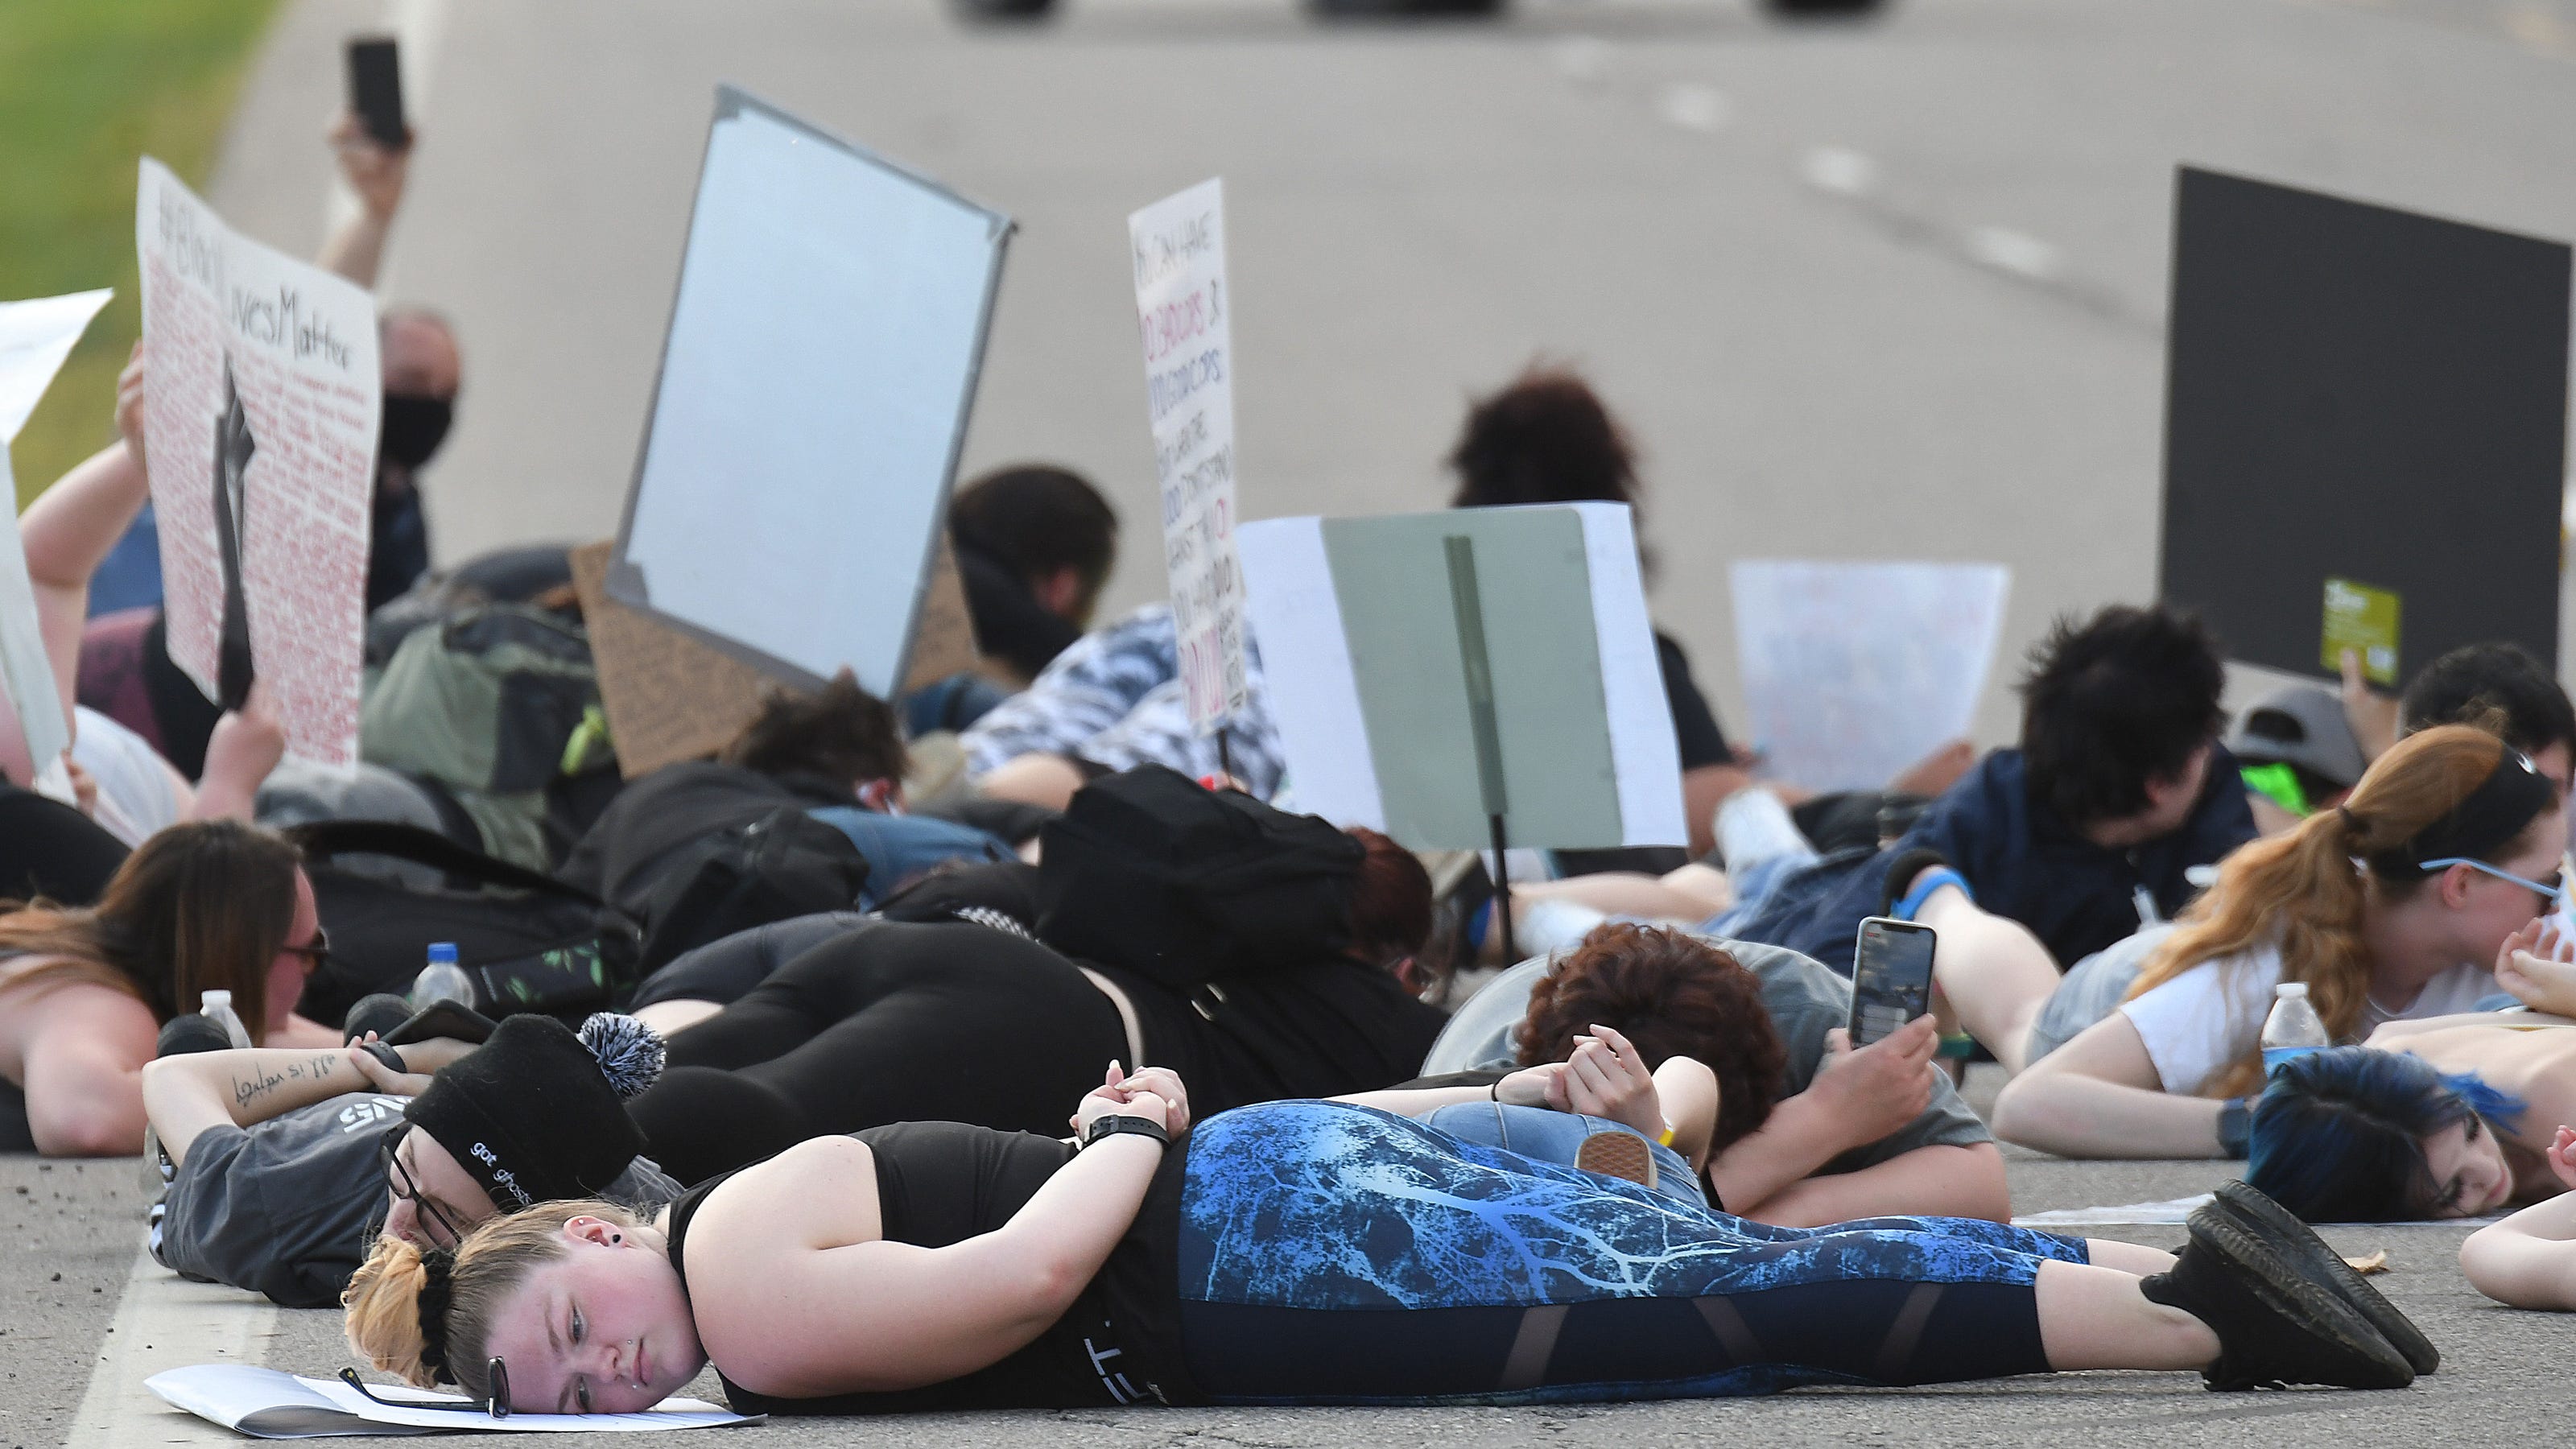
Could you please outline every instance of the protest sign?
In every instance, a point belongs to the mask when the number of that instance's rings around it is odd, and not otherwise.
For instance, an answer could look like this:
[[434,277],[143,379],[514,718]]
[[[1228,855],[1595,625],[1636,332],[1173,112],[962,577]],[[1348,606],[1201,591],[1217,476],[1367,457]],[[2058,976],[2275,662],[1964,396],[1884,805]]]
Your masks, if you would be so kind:
[[144,434],[161,550],[169,656],[210,699],[236,706],[254,675],[268,685],[292,755],[319,766],[355,768],[360,703],[364,596],[382,393],[373,298],[355,284],[235,234],[165,168],[148,157],[141,164],[136,218],[148,386]]
[[[758,713],[765,689],[779,687],[753,666],[609,597],[604,587],[614,544],[606,540],[570,551],[573,582],[583,608],[602,698],[622,775],[632,780],[670,763],[707,757],[731,742]],[[972,627],[952,552],[942,537],[905,688],[911,690],[978,665]]]
[[7,501],[5,523],[0,523],[0,683],[5,685],[27,756],[30,781],[68,798],[70,781],[60,759],[72,741],[62,683],[48,655],[17,524],[16,491],[9,449],[82,333],[113,292],[104,289],[50,298],[0,304],[0,500]]
[[1740,666],[1753,746],[1763,757],[1765,773],[1817,790],[1875,790],[1939,746],[1968,734],[1996,649],[2011,571],[1987,564],[1739,560],[1729,569]]
[[1412,849],[1489,846],[1494,802],[1502,803],[1511,845],[1564,849],[1680,844],[1686,840],[1676,742],[1644,599],[1630,510],[1622,504],[1584,503],[1354,519],[1286,518],[1245,525],[1238,533],[1267,689],[1299,807],[1340,823],[1381,829]]
[[654,400],[606,585],[607,594],[786,683],[812,689],[846,667],[869,692],[892,699],[906,681],[977,377],[1010,221],[730,87],[719,88]]
[[520,1411],[495,1419],[479,1403],[456,1395],[393,1385],[356,1386],[347,1377],[319,1378],[237,1363],[215,1363],[167,1369],[145,1380],[144,1387],[167,1404],[242,1434],[269,1439],[350,1436],[387,1436],[445,1432],[498,1433],[623,1433],[718,1427],[759,1422],[763,1416],[737,1414],[709,1402],[681,1396],[670,1397],[648,1410],[621,1413],[561,1414]]
[[2161,591],[2166,600],[2198,610],[2238,660],[2305,675],[2334,674],[2342,648],[2353,647],[2372,681],[2393,687],[2445,652],[2471,642],[2509,640],[2556,661],[2568,365],[2570,253],[2565,245],[2186,167],[2178,177],[2170,326]]
[[1130,215],[1131,260],[1148,388],[1149,418],[1155,447],[1168,578],[1179,661],[1191,722],[1204,735],[1246,703],[1243,582],[1235,539],[1236,499],[1230,332],[1221,179],[1211,179]]

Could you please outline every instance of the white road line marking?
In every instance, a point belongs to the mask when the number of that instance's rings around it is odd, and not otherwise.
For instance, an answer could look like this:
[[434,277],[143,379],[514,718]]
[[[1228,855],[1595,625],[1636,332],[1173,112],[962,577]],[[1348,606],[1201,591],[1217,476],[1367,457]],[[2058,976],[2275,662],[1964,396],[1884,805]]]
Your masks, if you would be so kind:
[[1712,86],[1693,83],[1676,83],[1663,88],[1657,98],[1656,109],[1663,120],[1679,128],[1706,133],[1718,131],[1732,118],[1732,108],[1725,95]]
[[168,1406],[144,1387],[144,1379],[167,1368],[212,1362],[260,1363],[276,1326],[277,1309],[268,1301],[229,1287],[187,1282],[154,1262],[147,1251],[139,1250],[66,1439],[66,1449],[113,1449],[174,1443],[240,1444],[238,1435]]
[[1872,158],[1860,152],[1839,146],[1817,146],[1808,150],[1801,161],[1801,174],[1808,183],[1820,190],[1848,197],[1863,196],[1875,189],[1879,179],[1879,167]]
[[1574,34],[1557,43],[1554,48],[1553,63],[1558,73],[1570,82],[1587,85],[1598,84],[1607,78],[1615,49],[1609,42],[1588,34]]
[[1962,240],[1963,249],[1970,259],[1986,266],[2034,280],[2046,281],[2056,278],[2062,269],[2062,258],[2057,248],[2042,240],[2007,228],[1986,226],[1973,229]]

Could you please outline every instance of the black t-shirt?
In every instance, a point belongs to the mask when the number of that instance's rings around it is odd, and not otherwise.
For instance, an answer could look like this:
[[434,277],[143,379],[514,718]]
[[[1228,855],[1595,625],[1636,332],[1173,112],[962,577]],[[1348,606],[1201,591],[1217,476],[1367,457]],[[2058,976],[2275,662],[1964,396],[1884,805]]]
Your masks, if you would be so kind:
[[77,810],[36,793],[0,782],[0,899],[25,900],[40,898],[57,905],[75,907],[94,905],[129,852],[121,842]]
[[1676,733],[1681,767],[1686,771],[1708,765],[1732,763],[1733,754],[1712,710],[1692,679],[1687,656],[1677,642],[1659,630],[1654,635],[1661,670]]
[[1004,661],[1025,678],[1033,679],[1057,655],[1083,635],[1078,625],[1046,609],[1017,575],[1003,562],[962,544],[955,547],[955,557],[980,653]]

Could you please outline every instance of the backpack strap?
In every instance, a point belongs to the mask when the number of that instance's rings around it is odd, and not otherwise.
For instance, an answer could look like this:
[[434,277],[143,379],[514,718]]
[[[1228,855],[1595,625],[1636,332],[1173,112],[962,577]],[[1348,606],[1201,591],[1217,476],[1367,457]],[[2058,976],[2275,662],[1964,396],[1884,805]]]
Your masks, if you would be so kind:
[[535,892],[576,901],[597,909],[608,909],[603,901],[566,882],[481,853],[434,832],[399,822],[351,819],[319,821],[293,827],[282,833],[311,859],[326,860],[345,854],[383,855],[417,864],[481,885]]

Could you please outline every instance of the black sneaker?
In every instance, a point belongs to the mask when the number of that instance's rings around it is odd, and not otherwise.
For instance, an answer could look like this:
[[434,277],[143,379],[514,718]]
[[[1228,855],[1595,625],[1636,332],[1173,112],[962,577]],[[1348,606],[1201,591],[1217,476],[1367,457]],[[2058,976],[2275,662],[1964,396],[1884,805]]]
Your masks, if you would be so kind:
[[2219,1187],[2213,1203],[2199,1212],[2223,1212],[2255,1235],[2292,1266],[2354,1308],[2403,1355],[2419,1376],[2437,1372],[2441,1355],[2421,1331],[2296,1215],[2240,1179]]
[[2141,1293],[2151,1301],[2182,1309],[2210,1328],[2220,1342],[2220,1357],[2202,1371],[2211,1391],[2316,1384],[2360,1389],[2406,1387],[2416,1377],[2408,1361],[2360,1313],[2295,1269],[2229,1215],[2196,1212],[2189,1224],[2189,1238],[2173,1269],[2141,1280]]

